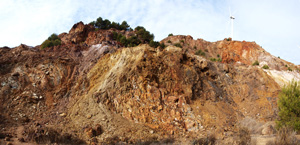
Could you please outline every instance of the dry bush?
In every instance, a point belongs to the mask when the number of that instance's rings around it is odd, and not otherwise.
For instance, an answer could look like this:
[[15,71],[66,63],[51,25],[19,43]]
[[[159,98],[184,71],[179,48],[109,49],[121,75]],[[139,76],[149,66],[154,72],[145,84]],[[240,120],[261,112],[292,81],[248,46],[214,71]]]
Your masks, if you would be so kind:
[[53,143],[66,144],[85,144],[85,142],[69,134],[61,134],[57,131],[51,128],[43,127],[39,127],[41,128],[37,128],[33,129],[33,128],[30,129],[26,132],[27,134],[26,140],[35,142],[39,144],[49,144]]
[[142,140],[133,140],[129,138],[125,137],[113,136],[114,137],[109,137],[105,139],[104,140],[104,141],[99,144],[112,145],[123,145],[127,144],[138,145],[170,145],[174,143],[175,141],[176,140],[172,137],[165,138],[163,139],[159,139],[156,137],[152,137]]
[[210,135],[205,138],[201,138],[196,140],[194,140],[192,144],[195,145],[212,145],[216,144],[216,138],[214,134]]
[[175,139],[171,137],[167,138],[161,140],[157,140],[157,138],[151,138],[146,141],[140,142],[142,141],[140,141],[134,144],[137,145],[170,145],[174,143],[175,141]]
[[280,128],[277,132],[276,136],[275,141],[270,141],[266,144],[269,145],[299,145],[300,143],[297,139],[296,136],[296,132],[290,128],[285,127],[281,127],[283,128]]
[[0,139],[4,139],[6,136],[6,135],[0,132]]
[[238,136],[237,140],[237,144],[242,145],[250,145],[251,143],[251,138],[249,129],[245,127],[239,127],[238,129],[237,138]]
[[260,134],[263,128],[263,123],[258,122],[254,119],[250,117],[246,117],[241,121],[239,122],[239,126],[242,127],[248,127],[248,131],[249,130],[251,134]]

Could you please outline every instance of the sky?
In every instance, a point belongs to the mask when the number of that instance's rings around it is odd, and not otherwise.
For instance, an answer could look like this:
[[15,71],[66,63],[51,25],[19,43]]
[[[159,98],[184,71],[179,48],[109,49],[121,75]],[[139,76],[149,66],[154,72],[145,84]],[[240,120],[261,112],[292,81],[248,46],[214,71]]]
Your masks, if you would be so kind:
[[86,24],[97,19],[99,17],[120,23],[125,20],[133,29],[137,26],[143,26],[149,31],[155,35],[155,40],[159,41],[167,37],[171,32],[175,35],[190,35],[195,39],[201,38],[208,41],[214,42],[231,36],[231,32],[230,13],[235,17],[233,24],[233,39],[240,41],[254,41],[275,56],[280,56],[281,58],[296,64],[300,64],[300,32],[300,0],[83,0],[0,0],[0,47],[5,46],[14,47],[23,44],[34,46],[39,45],[53,33],[59,34],[70,30],[75,23],[81,21]]

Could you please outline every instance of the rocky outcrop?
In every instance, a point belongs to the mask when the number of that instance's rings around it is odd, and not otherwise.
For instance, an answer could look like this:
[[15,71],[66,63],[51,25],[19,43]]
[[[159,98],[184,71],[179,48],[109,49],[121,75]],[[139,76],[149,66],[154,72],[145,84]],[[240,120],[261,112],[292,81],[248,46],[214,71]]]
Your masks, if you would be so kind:
[[85,41],[87,39],[88,35],[90,32],[95,30],[95,28],[93,26],[89,25],[84,25],[84,23],[82,22],[78,22],[80,23],[75,24],[69,32],[70,33],[63,33],[58,36],[61,38],[62,42],[67,44],[69,43],[73,43],[78,44]]
[[[161,41],[167,48],[153,48],[146,44],[135,47],[125,48],[111,37],[114,31],[127,37],[135,34],[131,31],[107,30],[96,30],[92,25],[85,25],[81,22],[74,25],[70,31],[59,35],[62,41],[62,45],[46,48],[42,50],[38,46],[32,47],[23,44],[15,48],[0,48],[0,127],[4,128],[0,132],[13,133],[19,125],[29,132],[24,132],[25,135],[34,134],[34,130],[42,131],[52,127],[58,130],[63,134],[72,134],[71,138],[77,137],[91,143],[108,143],[114,140],[130,143],[154,138],[159,140],[170,136],[174,137],[183,138],[187,135],[192,138],[197,138],[201,134],[205,135],[209,132],[215,132],[220,138],[224,136],[225,132],[233,132],[237,123],[245,117],[249,117],[258,121],[269,121],[275,119],[277,112],[277,98],[281,87],[294,77],[299,78],[298,66],[271,55],[254,42],[226,41],[209,42],[202,39],[195,40],[190,36],[170,36]],[[251,66],[256,59],[261,63],[257,66]],[[261,68],[265,64],[269,66],[268,70]],[[25,141],[32,141],[24,135]],[[200,55],[196,55],[201,51]],[[267,135],[269,131],[265,131]]]
[[199,56],[184,53],[182,49],[177,47],[171,46],[162,51],[144,45],[139,47],[129,48],[125,48],[111,55],[107,55],[100,59],[87,75],[90,85],[88,94],[80,98],[91,98],[89,99],[82,99],[76,103],[73,107],[70,118],[74,118],[74,121],[85,117],[89,107],[105,106],[109,109],[136,123],[141,123],[146,125],[153,129],[162,131],[168,134],[179,134],[183,132],[195,132],[209,130],[215,130],[222,131],[231,129],[239,119],[246,116],[250,116],[259,120],[270,120],[274,119],[276,111],[276,97],[280,88],[271,77],[267,75],[264,71],[255,67],[242,65],[235,67],[232,65],[217,63],[213,63]]

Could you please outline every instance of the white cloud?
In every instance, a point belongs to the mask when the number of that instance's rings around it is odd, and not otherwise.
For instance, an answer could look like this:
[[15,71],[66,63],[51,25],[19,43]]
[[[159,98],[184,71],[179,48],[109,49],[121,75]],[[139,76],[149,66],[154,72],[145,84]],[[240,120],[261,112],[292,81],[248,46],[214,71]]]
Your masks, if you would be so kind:
[[52,33],[59,33],[68,31],[75,22],[82,21],[86,23],[94,20],[98,17],[120,22],[126,20],[133,28],[140,24],[156,35],[156,40],[160,40],[164,38],[170,33],[177,34],[190,35],[195,38],[202,38],[209,41],[214,41],[221,40],[229,36],[230,29],[229,20],[229,6],[232,11],[236,11],[234,25],[234,39],[238,40],[255,41],[276,56],[286,59],[295,63],[300,64],[299,51],[297,47],[299,43],[300,34],[299,30],[300,20],[300,0],[294,0],[287,1],[277,0],[272,1],[266,0],[254,0],[250,1],[230,0],[148,0],[141,1],[137,0],[88,0],[84,1],[76,0],[52,0],[48,1],[38,0],[12,0],[8,1],[0,1],[0,7],[1,11],[0,16],[1,21],[0,26],[0,46],[16,46],[22,43],[30,45],[38,45]]
[[0,9],[5,11],[0,16],[2,21],[0,25],[1,31],[0,45],[16,46],[21,43],[25,43],[31,45],[35,45],[39,44],[44,40],[52,33],[59,33],[68,28],[68,29],[73,25],[70,23],[74,23],[73,14],[77,11],[76,7],[70,7],[74,4],[70,0],[61,2],[60,0],[50,1],[40,1],[42,0],[28,1],[14,0],[7,3],[1,3]]

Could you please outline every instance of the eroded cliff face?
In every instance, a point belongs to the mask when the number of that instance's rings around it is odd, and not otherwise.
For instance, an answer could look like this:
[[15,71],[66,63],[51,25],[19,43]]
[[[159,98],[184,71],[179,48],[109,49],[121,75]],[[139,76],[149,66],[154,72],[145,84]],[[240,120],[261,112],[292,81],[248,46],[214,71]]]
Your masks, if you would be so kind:
[[81,117],[85,117],[87,113],[91,113],[88,106],[103,106],[127,119],[139,124],[144,124],[150,128],[164,132],[167,134],[181,134],[187,132],[195,132],[208,130],[221,131],[232,129],[239,119],[250,116],[259,120],[271,120],[275,118],[276,108],[276,98],[280,88],[273,79],[262,70],[255,67],[244,65],[235,66],[227,64],[210,62],[204,58],[192,54],[184,53],[182,48],[170,46],[163,50],[152,48],[146,45],[130,48],[125,48],[113,54],[106,55],[100,59],[87,75],[90,82],[89,93],[84,95],[85,98],[90,98],[94,101],[87,101],[87,99],[82,99],[76,103],[73,107],[70,117],[76,120]]
[[[96,30],[92,26],[78,23],[67,33],[63,33],[58,36],[62,39],[62,45],[42,50],[38,46],[34,47],[23,45],[12,49],[6,48],[0,48],[0,83],[0,107],[1,111],[0,126],[0,134],[8,134],[12,137],[21,138],[28,142],[44,137],[46,128],[53,128],[63,135],[68,134],[69,141],[94,143],[108,142],[112,140],[130,143],[152,139],[159,140],[169,137],[184,138],[196,138],[214,131],[220,138],[225,136],[224,132],[234,132],[236,124],[245,117],[250,117],[259,121],[270,121],[276,118],[277,108],[276,101],[282,85],[294,78],[299,78],[298,66],[273,56],[268,53],[254,42],[226,41],[208,42],[202,39],[195,40],[190,36],[169,36],[160,42],[167,44],[166,48],[153,48],[148,45],[140,45],[136,47],[124,48],[117,42],[112,39],[112,32],[117,30]],[[135,33],[126,31],[117,31],[127,36]],[[199,56],[194,53],[200,49],[206,55]],[[260,66],[251,66],[256,59],[260,62]],[[270,66],[269,70],[261,69],[264,64]],[[220,62],[211,61],[210,58],[220,58]],[[182,48],[173,46],[177,43],[181,44]],[[294,71],[287,71],[286,64]]]

